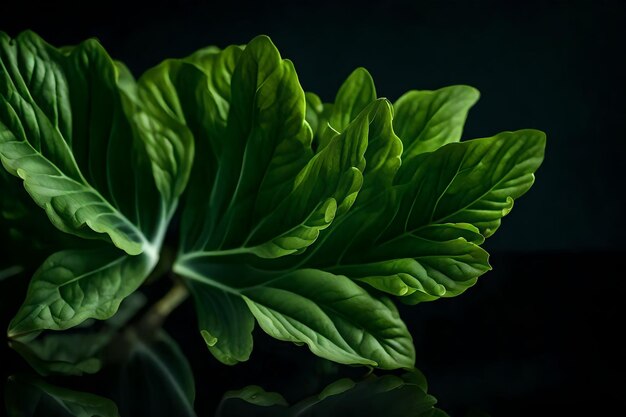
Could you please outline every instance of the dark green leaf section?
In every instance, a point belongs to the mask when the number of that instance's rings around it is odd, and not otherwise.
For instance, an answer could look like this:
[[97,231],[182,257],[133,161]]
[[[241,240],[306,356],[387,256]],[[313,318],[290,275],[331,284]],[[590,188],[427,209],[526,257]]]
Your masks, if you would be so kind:
[[[197,142],[197,159],[218,161],[216,166],[198,163],[192,173],[183,220],[183,249],[174,270],[188,279],[198,312],[201,333],[210,349],[222,362],[231,364],[248,359],[252,346],[251,333],[255,318],[266,332],[277,338],[305,344],[316,354],[344,363],[363,363],[389,368],[412,366],[414,354],[408,333],[391,304],[375,299],[349,279],[317,271],[301,271],[268,273],[256,268],[246,268],[239,272],[234,264],[216,265],[225,257],[248,257],[261,260],[278,258],[304,251],[335,219],[348,211],[362,186],[368,136],[373,118],[386,116],[391,121],[391,105],[383,100],[367,103],[365,99],[350,106],[357,117],[339,134],[334,134],[322,149],[313,152],[311,145],[313,132],[306,118],[305,96],[290,62],[283,60],[267,37],[258,37],[242,50],[204,50],[178,63],[207,74],[206,79],[193,87],[197,107],[217,116],[215,121],[194,125],[194,114],[184,113],[186,122]],[[230,91],[220,87],[226,83],[210,80],[209,76],[217,67],[230,76]],[[188,93],[189,86],[177,85],[177,97]],[[317,294],[312,286],[329,287],[323,294]],[[234,283],[237,276],[251,285]],[[347,89],[343,94],[349,102],[350,93]],[[290,280],[299,284],[285,287]],[[364,78],[361,72],[352,78]],[[358,106],[370,108],[365,113]]]
[[191,367],[189,363],[177,344],[168,334],[161,330],[149,335],[150,340],[146,340],[131,331],[127,335],[130,346],[128,356],[118,370],[114,396],[122,416],[139,416],[168,417],[172,416],[189,417],[195,417],[194,405],[195,395],[195,384]]
[[71,417],[120,417],[116,405],[110,400],[96,395],[58,387],[47,383],[40,379],[19,375],[10,377],[5,389],[6,410],[9,417],[46,417],[50,416]]
[[333,104],[327,103],[322,103],[321,99],[316,94],[309,92],[305,92],[306,104],[306,120],[312,128],[313,134],[313,138],[312,147],[315,151],[323,149],[338,132],[330,125],[329,121],[333,108]]
[[199,330],[208,348],[215,357],[223,363],[231,365],[248,360],[252,351],[253,346],[252,331],[254,327],[254,317],[241,297],[225,289],[208,285],[204,282],[195,281],[189,278],[187,285],[194,298],[198,318]]
[[[188,201],[208,200],[210,206],[200,214],[192,205],[183,216],[183,229],[189,232],[183,242],[185,256],[213,256],[215,252],[252,253],[263,258],[273,258],[299,252],[308,246],[333,219],[338,210],[343,210],[351,204],[362,182],[358,167],[362,166],[365,144],[357,132],[350,137],[336,141],[328,151],[314,155],[311,149],[312,131],[305,119],[305,96],[299,84],[292,63],[282,59],[267,37],[259,37],[252,41],[241,54],[233,69],[229,95],[217,88],[207,90],[207,103],[219,102],[227,112],[221,122],[200,126],[195,135],[199,143],[197,157],[219,161],[217,169],[199,167],[189,186]],[[210,55],[206,52],[202,62],[194,56],[190,60],[204,69],[213,67],[208,63]],[[201,102],[197,106],[210,112],[212,107]],[[232,61],[215,57],[215,64]],[[226,50],[219,55],[230,53]]]
[[328,417],[353,415],[403,417],[408,416],[423,417],[448,416],[444,412],[434,407],[436,399],[427,393],[423,377],[417,370],[400,376],[387,375],[378,377],[373,375],[358,381],[345,378],[335,381],[318,394],[290,406],[280,394],[273,392],[268,392],[257,386],[249,386],[237,391],[230,391],[225,394],[216,413],[216,417],[232,417],[244,415],[283,417]]
[[29,270],[34,270],[37,264],[44,260],[51,251],[66,247],[77,242],[70,235],[58,233],[56,229],[50,222],[45,214],[32,200],[24,188],[20,179],[13,176],[0,167],[0,226],[0,242],[12,242],[3,246],[3,255],[0,260],[0,269]]
[[376,92],[373,80],[369,73],[363,68],[358,68],[350,75],[342,85],[337,94],[329,119],[330,125],[337,131],[343,131],[352,121],[356,119],[363,110],[373,101],[377,99]]
[[124,300],[115,315],[105,322],[101,329],[97,329],[92,326],[82,326],[69,333],[63,332],[49,332],[44,333],[33,340],[13,340],[8,344],[15,350],[41,375],[45,376],[53,374],[72,375],[92,374],[100,370],[105,360],[105,350],[117,334],[119,329],[126,324],[145,303],[146,299],[140,293],[135,293]]
[[103,365],[99,355],[99,350],[108,340],[107,335],[95,333],[86,335],[82,334],[66,334],[60,333],[47,336],[42,339],[23,343],[19,341],[12,341],[8,344],[23,357],[38,374],[45,376],[52,374],[73,375],[93,374],[99,371]]

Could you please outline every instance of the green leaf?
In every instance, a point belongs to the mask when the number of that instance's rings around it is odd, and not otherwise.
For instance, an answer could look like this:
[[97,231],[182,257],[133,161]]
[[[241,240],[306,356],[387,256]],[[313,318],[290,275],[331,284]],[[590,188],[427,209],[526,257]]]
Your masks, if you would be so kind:
[[120,327],[124,326],[145,303],[145,297],[139,293],[135,293],[124,300],[115,315],[105,322],[101,329],[95,330],[92,326],[82,327],[71,333],[45,333],[32,340],[13,340],[9,342],[10,347],[17,351],[40,375],[46,376],[51,374],[78,375],[85,373],[96,373],[101,369],[104,358],[104,350],[117,334]]
[[27,333],[44,329],[61,330],[75,326],[88,318],[107,319],[115,313],[122,300],[137,289],[154,265],[154,261],[147,255],[130,256],[112,246],[88,250],[70,250],[58,252],[49,257],[37,271],[33,277],[29,286],[25,301],[9,326],[9,337],[15,337]]
[[347,278],[317,271],[303,269],[269,281],[258,286],[242,290],[241,294],[264,331],[280,340],[306,343],[313,353],[336,362],[348,364],[365,364],[387,369],[412,366],[415,360],[412,340],[392,303],[385,299],[378,300]]
[[458,142],[461,137],[463,127],[469,110],[477,101],[480,93],[475,89],[468,86],[460,85],[447,87],[432,91],[425,90],[419,91],[414,90],[406,93],[394,103],[394,130],[401,139],[404,145],[403,160],[407,161],[424,152],[431,152],[448,143]]
[[363,68],[358,68],[353,71],[340,88],[333,104],[324,104],[320,107],[315,103],[317,110],[318,118],[317,126],[314,130],[316,137],[318,151],[326,147],[337,133],[342,132],[346,129],[348,125],[356,119],[366,107],[376,100],[376,92],[373,80],[368,72]]
[[[384,292],[405,297],[403,301],[413,303],[458,295],[474,283],[480,275],[490,269],[487,253],[478,246],[498,228],[502,217],[510,211],[514,199],[524,194],[534,182],[533,173],[542,162],[546,136],[539,131],[523,130],[499,134],[493,137],[446,145],[434,152],[420,155],[409,162],[405,171],[396,177],[395,184],[376,195],[358,200],[349,213],[331,227],[324,239],[319,240],[298,263],[299,267],[314,267],[362,281]],[[364,181],[368,181],[367,170]]]
[[[218,289],[232,300],[243,299],[263,330],[277,339],[305,344],[317,355],[340,363],[351,364],[365,364],[387,369],[411,367],[415,359],[411,337],[390,300],[375,298],[348,278],[315,270],[300,270],[284,273],[274,273],[243,266],[211,264],[198,260],[189,260],[184,265],[176,264],[175,271],[189,280],[192,289],[198,285]],[[218,303],[213,299],[197,296],[197,306],[220,305],[226,304],[226,299]],[[214,309],[215,318],[224,317],[231,311],[219,307]],[[233,318],[229,318],[228,325],[234,325]],[[219,336],[213,345],[220,346]],[[227,340],[227,346],[233,346],[234,342]],[[221,325],[215,328],[223,331]]]
[[155,242],[162,233],[162,220],[167,208],[156,190],[143,143],[135,138],[125,113],[117,83],[119,74],[116,66],[97,42],[91,39],[64,53],[48,45],[31,32],[25,32],[12,40],[4,33],[0,34],[0,147],[0,160],[9,172],[20,177],[33,200],[45,210],[52,223],[62,231],[89,238],[102,238],[103,233],[118,247],[132,255],[147,252],[153,257],[158,252]]
[[363,68],[358,68],[353,71],[340,88],[337,94],[329,119],[330,125],[337,131],[341,132],[372,102],[377,99],[376,92],[373,80],[368,71]]
[[5,390],[5,396],[7,412],[9,417],[42,417],[53,416],[76,417],[115,417],[119,416],[116,405],[110,400],[93,394],[80,392],[51,385],[39,379],[20,375],[10,377]]
[[252,351],[253,345],[252,333],[254,326],[254,317],[241,297],[226,290],[218,287],[213,287],[201,281],[187,280],[187,285],[194,298],[200,332],[208,348],[215,357],[223,363],[231,365],[248,360]]
[[319,96],[314,93],[310,92],[305,92],[306,107],[306,111],[305,118],[307,122],[311,128],[313,132],[314,140],[317,133],[321,126],[328,122],[324,118],[322,114],[324,111],[324,105],[321,100]]
[[159,115],[157,108],[141,101],[140,91],[130,73],[123,65],[112,60],[96,40],[88,40],[75,47],[53,48],[31,32],[24,32],[14,39],[0,32],[0,160],[8,172],[19,177],[35,203],[44,209],[52,224],[62,231],[84,238],[106,240],[125,252],[116,253],[111,247],[71,241],[66,245],[55,245],[55,250],[81,247],[81,249],[61,251],[49,257],[33,278],[24,304],[10,325],[10,336],[45,329],[67,329],[88,318],[106,319],[114,314],[121,301],[138,287],[156,264],[167,225],[176,207],[178,197],[185,185],[193,156],[193,143],[177,136],[173,138],[145,127],[155,125]]
[[[437,224],[445,222],[473,224],[483,236],[489,237],[497,230],[503,217],[511,211],[514,200],[528,191],[534,182],[534,173],[542,163],[545,146],[545,133],[529,129],[512,132],[504,132],[490,138],[477,139],[448,145],[433,153],[425,155],[411,163],[408,172],[398,178],[399,182],[413,184],[414,190],[411,194],[423,201],[428,197],[428,202],[421,205],[410,213],[410,227],[428,223]],[[430,185],[415,191],[417,183]],[[437,178],[435,173],[441,174]]]

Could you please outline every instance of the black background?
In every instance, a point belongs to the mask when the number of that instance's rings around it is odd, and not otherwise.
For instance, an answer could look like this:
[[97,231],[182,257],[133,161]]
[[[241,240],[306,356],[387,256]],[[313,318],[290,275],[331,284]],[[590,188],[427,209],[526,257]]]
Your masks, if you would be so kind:
[[[467,295],[403,310],[403,316],[414,334],[418,355],[417,366],[425,372],[442,408],[453,415],[473,406],[497,416],[540,415],[550,412],[598,412],[626,407],[626,385],[621,368],[624,353],[615,336],[624,332],[621,296],[626,245],[624,219],[626,204],[623,169],[626,159],[625,40],[626,14],[620,2],[566,2],[428,1],[370,3],[359,2],[327,3],[320,1],[237,3],[226,4],[203,1],[160,1],[138,4],[127,2],[21,2],[0,6],[0,28],[13,36],[25,29],[33,29],[53,45],[74,44],[88,37],[97,37],[113,57],[126,62],[136,75],[168,57],[182,57],[203,46],[245,43],[258,34],[268,34],[286,58],[293,60],[303,87],[330,101],[346,76],[358,65],[367,68],[374,77],[379,95],[395,100],[408,89],[433,89],[453,84],[468,84],[479,88],[483,97],[469,115],[465,138],[488,136],[503,130],[536,128],[548,133],[547,156],[531,192],[519,200],[497,234],[486,243],[494,268]],[[191,307],[187,305],[171,317],[167,328],[180,340],[194,367],[199,390],[198,408],[208,416],[221,392],[251,383],[280,387],[296,377],[294,364],[284,359],[292,350],[261,336],[250,362],[233,369],[216,364],[197,337]],[[6,326],[17,301],[4,296],[0,313]],[[16,358],[6,351],[2,358]]]

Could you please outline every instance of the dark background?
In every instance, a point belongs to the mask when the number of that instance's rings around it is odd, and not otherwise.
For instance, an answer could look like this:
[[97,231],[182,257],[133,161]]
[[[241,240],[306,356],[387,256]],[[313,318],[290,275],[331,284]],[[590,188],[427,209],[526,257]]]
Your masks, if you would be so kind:
[[[495,416],[538,415],[551,411],[568,412],[618,410],[626,406],[626,385],[622,370],[624,352],[614,336],[624,331],[620,302],[626,245],[624,219],[626,204],[623,169],[626,162],[625,40],[626,14],[622,2],[520,1],[389,1],[379,5],[362,2],[329,3],[317,1],[259,3],[214,2],[199,1],[157,1],[135,5],[129,2],[20,2],[0,7],[0,28],[13,36],[25,29],[33,29],[53,45],[74,44],[88,37],[98,37],[113,57],[126,62],[136,75],[168,57],[182,57],[203,46],[245,43],[258,34],[269,34],[283,55],[294,62],[303,86],[330,102],[343,79],[358,65],[367,68],[374,77],[379,95],[395,100],[408,89],[433,89],[453,84],[468,84],[479,88],[483,97],[469,115],[465,138],[489,136],[503,130],[534,128],[546,131],[548,138],[546,159],[529,194],[520,199],[498,233],[486,243],[495,269],[462,297],[406,309],[402,312],[416,340],[417,366],[425,372],[442,408],[453,414],[474,406]],[[179,340],[193,363],[200,392],[208,393],[198,399],[201,410],[210,410],[221,392],[251,383],[271,385],[297,377],[293,363],[281,358],[282,348],[287,358],[292,352],[261,337],[250,362],[236,369],[216,365],[197,336],[189,305],[173,315],[167,327]],[[3,323],[8,323],[12,301],[2,300]]]

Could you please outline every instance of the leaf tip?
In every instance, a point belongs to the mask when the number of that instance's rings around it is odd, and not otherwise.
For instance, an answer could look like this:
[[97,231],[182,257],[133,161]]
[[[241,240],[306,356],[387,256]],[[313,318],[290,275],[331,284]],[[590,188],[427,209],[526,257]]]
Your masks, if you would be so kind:
[[275,45],[269,36],[264,34],[262,34],[255,37],[249,42],[247,47],[256,47],[257,44],[263,47],[270,47],[276,49]]
[[348,79],[352,78],[353,77],[358,77],[368,81],[369,83],[370,81],[373,86],[373,79],[371,75],[367,69],[363,67],[358,67],[349,75]]
[[463,88],[468,100],[469,101],[473,104],[474,104],[480,99],[481,95],[480,91],[476,88],[472,86],[467,85],[466,85],[459,86]]
[[7,338],[10,339],[9,343],[9,347],[11,344],[11,340],[14,340],[25,333],[27,332],[25,332],[20,330],[19,327],[20,327],[18,322],[18,324],[15,324],[12,320],[7,331]]
[[212,335],[206,330],[201,330],[200,332],[207,346],[211,347],[215,346],[218,341],[218,338]]
[[507,215],[512,211],[514,204],[514,199],[510,196],[509,195],[506,199],[506,205],[501,211],[502,217],[506,216]]

